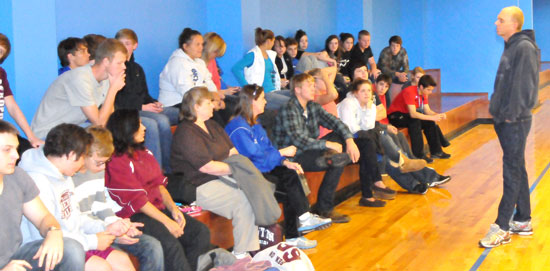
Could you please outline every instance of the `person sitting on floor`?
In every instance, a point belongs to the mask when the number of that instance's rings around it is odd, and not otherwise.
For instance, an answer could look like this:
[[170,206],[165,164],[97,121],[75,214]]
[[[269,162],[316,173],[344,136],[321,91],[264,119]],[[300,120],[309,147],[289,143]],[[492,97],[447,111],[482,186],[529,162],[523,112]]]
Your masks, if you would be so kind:
[[257,117],[264,112],[266,102],[262,86],[254,85],[245,85],[239,94],[239,102],[234,117],[224,129],[239,153],[249,158],[268,180],[275,182],[279,190],[285,192],[287,199],[284,203],[285,215],[286,242],[303,249],[316,247],[317,242],[303,237],[299,237],[299,233],[327,228],[331,223],[330,219],[322,218],[309,212],[309,203],[301,184],[299,174],[305,174],[299,163],[291,162],[287,158],[295,156],[296,146],[291,146],[278,150],[273,146],[261,124],[257,122]]
[[407,127],[411,141],[411,148],[414,155],[418,158],[425,158],[428,156],[424,154],[424,144],[422,134],[423,131],[427,139],[430,150],[430,159],[436,158],[445,159],[450,158],[450,154],[443,152],[442,148],[451,145],[445,138],[436,122],[446,119],[446,113],[437,113],[432,110],[429,105],[428,97],[437,85],[434,79],[429,75],[425,75],[420,78],[418,85],[409,87],[401,91],[395,98],[388,110],[388,118],[390,123],[397,127]]
[[155,237],[161,244],[164,255],[164,265],[166,270],[183,270],[187,271],[196,270],[199,255],[206,253],[210,248],[210,231],[205,225],[193,218],[181,212],[166,189],[166,178],[154,156],[143,145],[145,133],[145,128],[139,118],[138,110],[121,109],[114,112],[107,122],[107,127],[112,133],[115,150],[115,154],[107,164],[105,175],[105,184],[112,199],[123,208],[115,214],[120,217],[128,218],[136,222],[142,222],[144,226],[141,230],[146,234]]

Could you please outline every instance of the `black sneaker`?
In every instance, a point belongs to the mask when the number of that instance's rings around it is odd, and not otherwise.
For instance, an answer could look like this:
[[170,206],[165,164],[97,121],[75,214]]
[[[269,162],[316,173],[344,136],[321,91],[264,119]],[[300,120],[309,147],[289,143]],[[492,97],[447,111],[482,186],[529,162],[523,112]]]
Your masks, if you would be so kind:
[[317,158],[315,161],[316,165],[322,168],[333,167],[343,167],[351,163],[352,162],[348,154],[346,153],[329,153]]
[[361,197],[359,201],[359,206],[368,207],[383,207],[387,204],[385,203],[387,202],[376,199],[373,201],[369,201],[365,198],[363,197]]
[[447,176],[439,175],[437,180],[432,182],[428,184],[429,187],[433,187],[441,185],[446,183],[450,181],[451,180],[451,176]]
[[415,194],[422,194],[422,195],[426,194],[428,189],[428,185],[424,183],[418,183],[410,192],[410,193]]
[[433,159],[432,159],[429,157],[425,155],[420,159],[423,159],[429,164],[433,163]]
[[442,151],[434,154],[431,154],[431,158],[440,159],[447,159],[451,157],[451,155],[446,153]]

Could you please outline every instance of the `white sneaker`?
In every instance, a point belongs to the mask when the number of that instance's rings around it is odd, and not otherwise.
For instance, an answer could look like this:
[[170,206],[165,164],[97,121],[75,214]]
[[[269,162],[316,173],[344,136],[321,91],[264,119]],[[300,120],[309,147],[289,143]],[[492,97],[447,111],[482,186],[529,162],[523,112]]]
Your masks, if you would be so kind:
[[249,253],[247,252],[240,252],[232,251],[231,253],[234,255],[237,260],[243,259],[243,258],[247,257],[251,257]]
[[314,214],[310,214],[309,218],[304,221],[299,221],[299,226],[298,231],[301,232],[309,232],[328,228],[332,224],[332,220],[329,218],[323,218],[318,215]]
[[308,249],[315,248],[317,245],[317,241],[315,240],[310,240],[305,237],[302,236],[302,237],[287,239],[286,238],[285,242],[300,249]]

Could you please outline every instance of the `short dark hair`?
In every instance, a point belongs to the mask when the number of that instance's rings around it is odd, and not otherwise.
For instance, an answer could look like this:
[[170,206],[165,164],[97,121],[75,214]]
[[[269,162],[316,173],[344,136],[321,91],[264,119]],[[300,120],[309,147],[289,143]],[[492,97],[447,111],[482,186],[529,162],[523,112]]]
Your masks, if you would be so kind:
[[340,40],[342,43],[349,38],[352,38],[352,40],[355,40],[352,34],[348,33],[340,33],[339,38],[340,36]]
[[372,83],[370,80],[366,79],[356,79],[358,80],[354,80],[351,84],[351,88],[350,89],[352,93],[356,92],[359,90],[360,86],[364,84],[368,84],[371,88],[371,92],[372,90]]
[[7,133],[7,134],[18,135],[19,133],[17,129],[10,123],[6,121],[0,119],[0,134]]
[[253,100],[257,100],[264,91],[263,87],[254,84],[252,85],[245,85],[239,93],[238,95],[239,99],[239,103],[236,105],[234,116],[242,116],[246,121],[251,126],[256,124],[256,120],[253,115],[252,104]]
[[350,73],[350,78],[351,80],[355,80],[354,75],[355,70],[362,67],[367,67],[368,70],[367,64],[361,60],[362,61],[358,61],[354,62],[351,66]]
[[370,36],[370,35],[369,31],[365,30],[362,30],[358,32],[358,39],[362,38],[360,37],[363,36]]
[[60,157],[64,155],[68,155],[73,151],[76,155],[76,159],[79,159],[82,155],[86,155],[93,141],[93,137],[85,131],[85,129],[77,125],[65,123],[63,123],[56,126],[49,131],[46,138],[43,150],[46,157],[47,156]]
[[391,77],[389,75],[385,74],[383,74],[383,73],[379,75],[376,79],[376,83],[383,81],[387,83],[389,87],[390,84],[391,86]]
[[186,44],[187,44],[192,40],[193,36],[197,35],[201,35],[201,33],[199,31],[191,29],[192,28],[184,28],[184,29],[180,34],[178,38],[178,42],[179,48],[183,49],[183,45]]
[[2,64],[6,58],[7,58],[11,51],[11,44],[8,38],[4,34],[0,33],[0,46],[1,46],[5,47],[6,51],[4,55],[0,58],[0,64]]
[[402,45],[402,40],[400,36],[396,35],[392,36],[389,40],[389,45],[391,45],[391,43],[395,43],[401,45]]
[[274,39],[274,34],[271,30],[267,29],[263,29],[259,27],[255,29],[255,44],[259,46],[266,42],[267,40]]
[[437,84],[431,75],[425,74],[427,75],[423,75],[419,80],[418,84],[419,88],[421,86],[424,88],[431,86],[436,87],[437,85]]
[[140,119],[138,109],[120,109],[113,112],[107,121],[106,128],[111,132],[113,139],[113,143],[115,150],[115,154],[119,155],[126,154],[131,154],[135,150],[144,149],[143,143],[139,143],[135,142],[134,136],[140,127]]
[[280,45],[281,42],[285,44],[285,47],[287,43],[284,37],[279,35],[275,37],[275,41],[279,42]]
[[78,51],[81,46],[83,46],[87,47],[86,43],[83,39],[75,37],[70,37],[63,40],[58,44],[57,51],[60,62],[63,67],[67,66],[70,64],[67,56],[69,53],[73,55],[75,55],[76,51]]
[[95,34],[89,34],[83,37],[83,38],[87,45],[88,51],[90,55],[89,59],[94,61],[95,57],[95,54],[96,50],[101,43],[106,39],[106,37],[101,35]]
[[288,38],[286,38],[286,45],[287,47],[293,45],[298,45],[298,42],[296,41],[297,40],[291,37]]

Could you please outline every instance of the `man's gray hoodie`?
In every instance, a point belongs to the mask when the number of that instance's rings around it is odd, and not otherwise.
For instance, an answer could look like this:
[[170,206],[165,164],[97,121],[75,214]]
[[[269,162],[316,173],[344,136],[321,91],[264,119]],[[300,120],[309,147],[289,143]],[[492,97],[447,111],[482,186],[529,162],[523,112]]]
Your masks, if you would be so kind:
[[531,117],[531,109],[536,105],[538,94],[539,72],[540,55],[537,44],[535,42],[535,35],[533,30],[524,30],[513,34],[505,44],[504,51],[501,57],[495,81],[494,91],[491,97],[490,106],[489,110],[496,124],[506,121],[513,122]]

